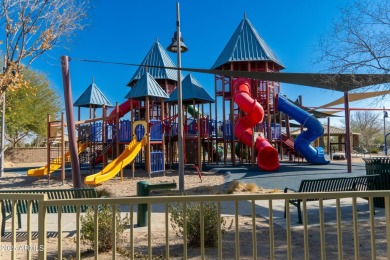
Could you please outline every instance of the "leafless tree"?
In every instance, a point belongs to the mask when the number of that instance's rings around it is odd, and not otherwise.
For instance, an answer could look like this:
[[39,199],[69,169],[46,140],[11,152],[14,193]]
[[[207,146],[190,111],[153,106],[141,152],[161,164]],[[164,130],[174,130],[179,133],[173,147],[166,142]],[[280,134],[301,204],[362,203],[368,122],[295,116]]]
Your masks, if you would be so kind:
[[383,114],[370,111],[356,111],[351,114],[351,127],[352,131],[362,134],[360,136],[360,140],[364,148],[369,148],[376,136],[383,130],[382,125],[383,121],[381,121]]
[[4,91],[10,86],[17,88],[23,86],[23,80],[20,78],[15,81],[15,77],[11,75],[10,71],[18,72],[22,66],[29,67],[34,60],[44,53],[52,49],[63,41],[68,40],[75,31],[83,29],[87,12],[89,8],[90,1],[86,0],[0,0],[0,31],[4,31],[4,41],[0,39],[5,53],[7,68],[2,78],[0,93]]
[[[325,72],[338,73],[367,73],[388,74],[390,70],[390,0],[351,0],[345,7],[341,9],[341,17],[333,24],[332,28],[321,37],[317,48],[318,56],[316,62],[323,66]],[[381,85],[372,88],[372,90],[378,90],[388,86]]]

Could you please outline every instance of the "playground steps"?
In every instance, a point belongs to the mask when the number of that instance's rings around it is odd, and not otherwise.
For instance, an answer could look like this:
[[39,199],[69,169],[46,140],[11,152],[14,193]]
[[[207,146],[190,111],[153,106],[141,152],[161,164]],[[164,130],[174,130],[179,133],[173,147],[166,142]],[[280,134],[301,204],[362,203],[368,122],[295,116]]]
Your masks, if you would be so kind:
[[289,137],[284,133],[282,133],[281,136],[282,143],[283,147],[283,151],[284,155],[288,155],[291,160],[293,155],[294,158],[302,158],[298,152],[294,149],[294,140],[290,137]]
[[104,128],[98,128],[98,130],[92,134],[90,134],[83,136],[82,140],[78,140],[81,141],[86,142],[90,144],[92,144],[88,150],[88,152],[80,153],[79,156],[80,164],[89,164],[93,165],[93,167],[97,164],[101,163],[103,160],[103,155],[108,153],[113,146],[117,136],[116,132],[115,134],[114,132],[111,138],[112,139],[107,140],[107,142],[103,144],[101,141],[97,140],[97,136],[103,135],[102,134],[102,129]]
[[294,150],[294,141],[290,136],[289,138],[286,134],[282,133],[281,136],[283,147],[283,148],[287,148],[289,150]]
[[99,152],[97,148],[95,145],[95,150],[92,154],[91,161],[92,165],[95,165],[100,163],[103,162],[103,158],[104,154],[108,154],[111,151],[112,154],[112,148],[114,144],[114,141],[116,136],[114,136],[114,138],[110,141],[106,143],[103,145],[101,145],[102,148]]

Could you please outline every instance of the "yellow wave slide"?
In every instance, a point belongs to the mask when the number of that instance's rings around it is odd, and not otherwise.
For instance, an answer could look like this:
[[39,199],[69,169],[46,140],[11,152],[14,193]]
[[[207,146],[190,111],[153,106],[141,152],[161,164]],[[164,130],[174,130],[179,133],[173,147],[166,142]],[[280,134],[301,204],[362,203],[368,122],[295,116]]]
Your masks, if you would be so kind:
[[[34,177],[47,175],[52,173],[60,168],[61,168],[61,163],[62,159],[63,158],[59,157],[55,159],[50,164],[50,169],[48,172],[48,165],[38,168],[30,169],[27,172],[27,176],[34,176]],[[88,143],[86,142],[79,145],[78,150],[78,155],[88,147]],[[65,160],[68,160],[70,157],[70,151],[67,151],[65,155]]]
[[116,159],[111,162],[101,171],[95,174],[87,176],[84,180],[84,184],[95,185],[104,182],[116,176],[123,168],[134,160],[141,149],[145,145],[147,141],[146,136],[138,143],[135,138],[126,148]]

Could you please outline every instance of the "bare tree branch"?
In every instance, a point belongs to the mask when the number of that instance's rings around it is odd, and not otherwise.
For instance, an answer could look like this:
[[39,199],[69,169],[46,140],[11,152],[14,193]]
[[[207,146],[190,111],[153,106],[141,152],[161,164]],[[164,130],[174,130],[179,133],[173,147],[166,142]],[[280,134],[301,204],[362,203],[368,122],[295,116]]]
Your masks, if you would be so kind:
[[364,148],[370,148],[376,136],[382,131],[382,127],[381,114],[379,113],[375,113],[371,111],[357,111],[351,114],[351,129],[356,132],[361,133],[360,138]]
[[335,22],[332,29],[321,38],[317,50],[320,54],[318,60],[322,65],[326,65],[325,70],[334,72],[359,73],[375,72],[378,73],[390,73],[390,19],[389,15],[390,11],[390,0],[355,0],[341,10],[341,19]]
[[[37,57],[61,44],[62,41],[69,40],[75,31],[84,29],[86,15],[90,5],[90,1],[86,0],[42,0],[38,1],[34,0],[2,0],[0,14],[0,30],[5,31],[5,51],[7,59],[7,64],[15,64],[12,69],[19,73],[19,65],[23,64],[27,69]],[[5,80],[1,86],[0,93],[6,90],[9,84]]]
[[[332,28],[321,37],[317,47],[315,48],[316,56],[314,62],[320,65],[325,73],[346,73],[355,74],[359,73],[378,74],[390,74],[390,0],[351,0],[345,7],[341,9],[341,15],[340,19],[334,22]],[[389,84],[374,85],[359,91],[372,91],[389,90]],[[324,81],[331,83],[335,79],[324,79]],[[386,96],[382,96],[377,99],[382,99]],[[359,81],[355,83],[359,86]]]

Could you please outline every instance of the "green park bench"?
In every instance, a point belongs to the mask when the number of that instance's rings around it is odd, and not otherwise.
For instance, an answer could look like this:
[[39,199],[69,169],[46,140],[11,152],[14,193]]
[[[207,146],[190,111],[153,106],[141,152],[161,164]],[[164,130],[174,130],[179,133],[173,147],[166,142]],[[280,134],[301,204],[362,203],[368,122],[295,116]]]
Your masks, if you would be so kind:
[[[95,189],[91,188],[86,188],[84,189],[59,189],[41,190],[37,189],[33,190],[0,190],[1,193],[24,194],[47,194],[48,200],[55,199],[68,199],[91,198],[97,198],[98,195]],[[12,209],[13,201],[6,199],[2,199],[0,193],[0,198],[2,205],[2,218],[1,235],[4,236],[4,232],[5,228],[6,220],[12,218]],[[17,204],[18,229],[22,227],[21,214],[28,214],[28,200],[19,200]],[[75,213],[77,210],[77,206],[66,205],[62,207],[62,213]],[[38,213],[38,201],[32,201],[31,206],[31,210],[33,214]],[[49,206],[47,209],[47,213],[58,213],[58,206]],[[89,206],[86,205],[80,205],[80,212],[85,212]]]
[[[284,189],[284,193],[288,193],[290,191],[303,193],[318,192],[334,192],[355,191],[359,191],[376,190],[376,185],[377,179],[380,175],[364,175],[366,176],[348,177],[330,178],[318,179],[302,180],[299,189],[295,190],[287,187]],[[288,203],[297,207],[298,215],[298,223],[302,224],[302,220],[301,205],[302,199],[290,199]],[[286,209],[288,205],[286,201],[285,206],[284,217],[286,217]],[[317,201],[320,199],[307,199],[307,201]],[[327,199],[335,199],[333,198],[324,198]]]

